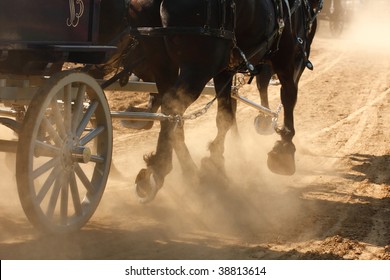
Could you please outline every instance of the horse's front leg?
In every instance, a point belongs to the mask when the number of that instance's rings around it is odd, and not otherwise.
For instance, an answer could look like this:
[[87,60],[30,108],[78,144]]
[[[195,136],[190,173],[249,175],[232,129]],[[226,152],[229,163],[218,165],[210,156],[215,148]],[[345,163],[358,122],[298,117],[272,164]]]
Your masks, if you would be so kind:
[[224,161],[224,149],[226,134],[233,126],[237,128],[236,119],[235,117],[237,104],[235,100],[231,98],[231,91],[233,72],[225,71],[216,76],[214,80],[215,89],[217,94],[218,106],[216,121],[217,129],[217,134],[214,140],[209,145],[210,157],[202,159],[201,174],[203,180],[210,178],[211,182],[220,181],[226,179],[226,175]]
[[[261,105],[269,109],[268,90],[269,85],[273,72],[271,66],[268,64],[261,64],[257,66],[259,72],[256,76],[256,83],[260,96]],[[266,115],[261,113],[255,118],[255,128],[258,134],[265,135],[271,134],[275,131],[272,126],[272,117]]]
[[297,100],[297,84],[294,80],[292,75],[287,78],[281,75],[280,81],[281,83],[281,99],[284,110],[284,124],[282,128],[277,130],[281,136],[281,140],[276,142],[271,152],[268,153],[268,167],[272,172],[283,175],[293,175],[295,172],[295,146],[292,141],[295,134],[293,111]]

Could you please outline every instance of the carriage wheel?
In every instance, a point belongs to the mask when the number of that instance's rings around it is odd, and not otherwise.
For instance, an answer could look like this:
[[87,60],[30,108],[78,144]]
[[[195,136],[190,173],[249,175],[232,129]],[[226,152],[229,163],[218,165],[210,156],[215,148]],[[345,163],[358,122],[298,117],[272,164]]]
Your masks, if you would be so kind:
[[329,17],[329,25],[331,33],[334,37],[336,37],[340,36],[344,28],[344,21],[345,15],[343,11],[338,12],[340,13],[331,13]]
[[343,31],[344,23],[342,20],[331,20],[330,23],[330,30],[333,36],[337,37],[341,35],[342,31]]
[[84,226],[93,214],[99,204],[107,182],[112,153],[112,126],[109,108],[104,92],[93,78],[83,73],[71,71],[63,71],[52,76],[47,82],[36,94],[30,104],[19,137],[18,149],[16,163],[16,172],[19,195],[23,209],[31,223],[39,229],[52,233],[65,233],[77,230]]

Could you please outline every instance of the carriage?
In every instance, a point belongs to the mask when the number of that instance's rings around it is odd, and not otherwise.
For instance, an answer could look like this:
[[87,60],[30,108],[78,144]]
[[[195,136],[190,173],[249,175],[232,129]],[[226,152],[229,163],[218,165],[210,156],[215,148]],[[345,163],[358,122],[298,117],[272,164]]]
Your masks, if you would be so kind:
[[[235,0],[217,1],[220,25],[214,28],[210,14],[215,11],[212,5],[207,6],[205,15],[211,26],[193,27],[182,26],[178,28],[146,27],[134,28],[123,24],[123,15],[129,1],[75,0],[37,1],[5,0],[0,2],[0,116],[0,123],[12,130],[16,139],[0,140],[0,152],[16,153],[16,178],[18,192],[22,207],[30,222],[37,228],[50,233],[65,233],[77,230],[84,226],[94,213],[103,195],[109,174],[113,147],[111,118],[120,118],[132,121],[162,121],[165,128],[182,134],[183,115],[179,114],[168,114],[153,112],[111,112],[103,89],[119,89],[153,92],[160,92],[164,85],[157,83],[133,83],[127,80],[130,73],[143,60],[128,61],[137,42],[134,37],[161,37],[176,34],[198,35],[229,44],[234,38],[234,30],[224,29],[225,24],[232,24],[236,17]],[[299,71],[294,74],[296,82],[305,67],[313,68],[307,56],[313,34],[311,28],[319,9],[311,10],[309,0],[295,3],[291,8],[290,20],[295,11],[299,10],[300,18],[310,18],[301,22],[303,37],[294,38],[300,58],[297,62]],[[161,179],[157,173],[158,169],[149,167],[141,170],[136,179],[137,194],[143,202],[151,202],[163,182],[163,178],[169,171],[170,162],[166,162]],[[284,153],[279,159],[279,152],[286,153],[291,159],[286,173],[295,172],[294,157],[295,148],[291,141],[293,133],[284,129],[277,131],[289,141],[278,141],[271,155],[276,162],[285,163]],[[281,10],[288,2],[274,0],[277,15],[274,34],[255,51],[250,57],[271,51],[268,47],[283,31],[284,23]],[[275,111],[246,99],[225,86],[221,89],[230,95],[229,100],[238,100],[256,109],[261,115],[273,119],[274,129],[281,107]],[[106,80],[92,71],[100,68],[95,66],[107,65],[119,58],[128,62],[123,70]],[[236,46],[242,61],[234,72],[247,72],[253,77],[257,72],[241,50]],[[185,154],[181,159],[185,169],[191,165],[184,142],[175,147]],[[225,98],[215,87],[203,85],[198,94],[217,91],[217,99]],[[206,111],[210,103],[203,110],[188,117],[195,118]],[[163,67],[160,74],[167,75],[166,64],[160,63]],[[104,11],[115,12],[104,18]],[[285,172],[272,163],[274,170]],[[310,42],[305,42],[307,35],[311,37]],[[255,123],[261,122],[258,116]],[[165,137],[161,129],[160,136]]]
[[332,36],[337,37],[341,35],[345,29],[345,25],[350,23],[352,20],[358,7],[363,4],[361,0],[325,0],[323,8],[318,18],[323,21],[328,22],[330,32]]

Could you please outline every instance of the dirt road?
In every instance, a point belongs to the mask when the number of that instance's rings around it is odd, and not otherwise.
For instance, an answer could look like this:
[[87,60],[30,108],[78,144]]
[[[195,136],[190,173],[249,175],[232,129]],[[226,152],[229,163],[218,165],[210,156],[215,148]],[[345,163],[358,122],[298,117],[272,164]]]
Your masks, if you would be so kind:
[[[149,131],[127,131],[115,122],[114,154],[113,161],[117,169],[112,172],[103,198],[94,216],[80,232],[66,236],[45,236],[38,233],[28,222],[19,204],[12,167],[1,164],[2,178],[0,184],[0,259],[390,259],[390,40],[380,38],[382,28],[388,31],[389,25],[378,24],[379,28],[364,28],[358,21],[338,39],[330,37],[324,22],[313,45],[311,59],[315,68],[313,72],[306,71],[302,77],[296,115],[297,172],[294,176],[285,177],[272,174],[266,167],[266,156],[278,135],[265,136],[257,135],[252,124],[257,112],[240,103],[238,111],[240,141],[229,135],[226,148],[226,167],[231,180],[229,189],[223,190],[210,186],[210,190],[199,193],[183,182],[178,162],[174,161],[174,169],[154,202],[145,206],[138,203],[132,189],[136,174],[143,166],[142,155],[153,151],[158,131],[158,123]],[[187,143],[197,163],[207,154],[207,144],[215,135],[215,105],[206,115],[186,123]],[[253,84],[244,86],[240,93],[257,101],[258,95]],[[273,108],[278,104],[278,86],[272,86],[270,95]],[[113,107],[118,107],[118,94],[107,93]],[[190,111],[206,103],[209,97],[203,97]],[[1,154],[3,160],[7,155]]]

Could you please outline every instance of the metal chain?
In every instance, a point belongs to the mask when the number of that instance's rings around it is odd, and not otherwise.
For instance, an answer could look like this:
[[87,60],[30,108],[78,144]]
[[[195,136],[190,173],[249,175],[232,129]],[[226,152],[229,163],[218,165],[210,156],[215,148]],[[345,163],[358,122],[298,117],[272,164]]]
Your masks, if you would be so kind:
[[[177,126],[178,125],[183,125],[184,121],[187,120],[194,120],[202,116],[207,113],[207,112],[212,105],[217,99],[217,96],[210,101],[202,108],[188,115],[181,116],[179,115],[172,116],[167,116],[167,119],[171,122],[175,122]],[[236,74],[234,80],[234,84],[231,90],[236,91],[244,85],[246,84],[245,80],[244,75],[240,74]]]
[[189,115],[183,116],[182,119],[185,120],[193,120],[198,118],[207,113],[208,110],[212,105],[217,98],[215,97],[210,101],[201,109],[196,111]]
[[241,73],[237,73],[235,76],[234,80],[234,84],[232,90],[234,90],[238,92],[239,89],[246,84],[247,84],[245,80],[245,75]]
[[179,115],[172,115],[166,116],[166,119],[170,122],[176,123],[175,124],[175,130],[176,128],[177,127],[181,127],[184,125],[184,121],[187,120],[194,120],[202,116],[207,113],[208,110],[212,105],[217,98],[217,96],[210,101],[201,109],[194,112],[188,115],[181,116]]

